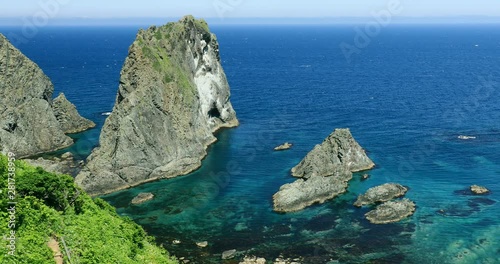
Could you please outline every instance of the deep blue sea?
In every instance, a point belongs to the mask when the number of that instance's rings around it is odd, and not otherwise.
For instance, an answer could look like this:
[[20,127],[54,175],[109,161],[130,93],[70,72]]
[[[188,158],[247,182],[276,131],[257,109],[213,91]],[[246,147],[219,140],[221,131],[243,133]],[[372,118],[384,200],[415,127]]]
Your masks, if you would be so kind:
[[[217,143],[211,146],[201,169],[187,176],[150,183],[104,197],[123,215],[129,216],[141,225],[175,256],[188,258],[193,263],[220,263],[220,252],[235,248],[241,253],[273,259],[281,255],[287,258],[303,257],[303,263],[387,263],[500,263],[500,46],[500,25],[393,25],[385,28],[347,61],[339,46],[343,42],[353,45],[356,34],[352,25],[310,26],[234,26],[212,26],[218,37],[223,65],[231,87],[232,102],[241,124],[238,128],[219,131]],[[121,67],[139,27],[83,27],[69,28],[41,28],[36,36],[18,47],[41,67],[54,83],[56,94],[63,91],[82,114],[98,124],[96,129],[73,136],[78,142],[70,149],[84,159],[98,142],[100,128],[114,103]],[[272,196],[281,185],[293,181],[289,171],[317,144],[321,143],[334,129],[347,127],[377,165],[365,182],[356,174],[346,194],[334,200],[291,214],[272,213]],[[352,204],[357,196],[369,188],[387,182],[398,182],[411,188],[406,196],[418,204],[414,216],[399,223],[386,225],[372,225],[362,217],[370,208],[357,209]],[[130,206],[130,201],[138,192],[152,192],[157,196],[154,200],[139,206]],[[485,196],[472,196],[465,191],[472,184],[485,185],[492,193]],[[293,148],[285,152],[274,152],[272,148],[286,141],[293,142]],[[197,248],[195,242],[207,240],[208,248]],[[0,28],[1,33],[19,32],[17,28]],[[459,134],[476,137],[468,140],[458,139]],[[183,241],[178,245],[171,244],[174,238]]]

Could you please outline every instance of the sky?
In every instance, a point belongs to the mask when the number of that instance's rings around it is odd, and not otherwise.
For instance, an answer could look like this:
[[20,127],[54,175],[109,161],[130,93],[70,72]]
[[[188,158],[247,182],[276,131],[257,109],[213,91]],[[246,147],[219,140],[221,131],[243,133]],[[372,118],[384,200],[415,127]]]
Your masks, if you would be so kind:
[[401,17],[455,17],[459,16],[476,17],[493,17],[500,18],[500,0],[360,0],[222,0],[92,0],[18,0],[14,1],[0,0],[4,2],[3,6],[0,10],[0,20],[20,20],[24,18],[30,19],[46,15],[51,19],[113,19],[136,18],[161,18],[165,17],[176,18],[191,14],[196,17],[224,19],[247,18],[334,18],[357,17],[370,17],[375,13],[385,10],[394,10],[389,7],[397,7],[394,15]]

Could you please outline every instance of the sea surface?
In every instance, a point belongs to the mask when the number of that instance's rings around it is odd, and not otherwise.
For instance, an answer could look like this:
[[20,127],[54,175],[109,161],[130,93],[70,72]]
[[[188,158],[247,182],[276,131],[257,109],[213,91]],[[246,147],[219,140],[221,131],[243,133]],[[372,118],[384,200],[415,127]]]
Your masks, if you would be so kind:
[[[355,25],[305,26],[212,26],[218,37],[223,65],[231,87],[231,100],[241,124],[238,128],[217,132],[218,142],[211,146],[201,168],[190,175],[150,183],[102,197],[117,208],[119,214],[131,217],[171,253],[195,263],[221,263],[220,255],[224,250],[237,249],[240,255],[256,255],[270,260],[278,257],[301,258],[302,263],[396,263],[500,263],[500,25],[391,25],[382,30],[347,60],[339,44],[355,45]],[[26,55],[36,62],[53,81],[56,93],[63,92],[82,114],[98,124],[96,129],[75,135],[76,145],[68,149],[84,159],[98,143],[99,132],[106,117],[104,113],[112,110],[117,90],[120,70],[138,27],[73,27],[42,28],[28,42],[17,45]],[[272,212],[272,195],[284,184],[294,181],[289,170],[336,128],[348,127],[356,139],[376,164],[368,180],[361,181],[361,173],[355,174],[347,193],[333,200],[296,213],[280,214]],[[399,223],[373,226],[362,217],[370,208],[356,208],[352,205],[357,196],[369,188],[387,182],[397,182],[409,187],[406,197],[416,202],[418,208],[413,216]],[[156,199],[134,207],[129,201],[140,192],[153,192]],[[473,196],[467,190],[471,184],[484,185],[492,191],[488,196]],[[272,148],[286,141],[295,144],[290,151],[274,152]],[[19,33],[19,28],[0,28],[0,32],[7,34]],[[194,242],[208,241],[209,247],[199,249]],[[467,140],[459,139],[459,135],[476,137]],[[181,244],[173,245],[172,240],[181,240]]]

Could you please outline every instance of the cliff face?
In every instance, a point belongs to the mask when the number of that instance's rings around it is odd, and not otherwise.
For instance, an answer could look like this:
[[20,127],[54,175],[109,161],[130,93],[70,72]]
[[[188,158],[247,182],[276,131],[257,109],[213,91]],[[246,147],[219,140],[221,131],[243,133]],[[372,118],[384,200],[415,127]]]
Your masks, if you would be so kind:
[[49,79],[37,65],[26,57],[7,40],[4,36],[0,33],[0,152],[5,153],[9,151],[16,153],[19,158],[63,148],[74,143],[65,133],[55,115],[52,106],[53,85]]
[[208,145],[217,140],[212,133],[223,127],[233,127],[239,125],[229,99],[230,95],[228,84],[220,62],[219,47],[216,37],[210,33],[206,22],[188,16],[175,23],[170,23],[161,27],[152,27],[146,30],[140,30],[130,49],[122,70],[116,102],[111,115],[107,119],[101,132],[100,146],[94,150],[87,160],[87,164],[75,181],[92,195],[107,193],[161,178],[168,178],[189,173],[200,166]]
[[316,145],[297,166],[292,169],[292,175],[301,178],[292,183],[283,185],[277,193],[273,196],[274,210],[278,212],[288,212],[297,211],[315,203],[322,203],[345,192],[348,186],[348,181],[352,179],[352,172],[367,170],[372,168],[374,164],[366,155],[365,151],[361,147],[354,139],[348,129],[336,129],[320,145]]

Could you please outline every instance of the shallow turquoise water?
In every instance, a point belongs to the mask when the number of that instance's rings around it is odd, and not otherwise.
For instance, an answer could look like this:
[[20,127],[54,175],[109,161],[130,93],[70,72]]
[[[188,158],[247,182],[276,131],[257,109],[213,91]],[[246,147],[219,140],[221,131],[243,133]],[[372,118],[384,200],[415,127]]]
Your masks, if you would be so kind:
[[[405,25],[388,27],[348,64],[337,44],[352,41],[354,36],[353,26],[289,26],[271,27],[237,26],[213,27],[220,42],[223,64],[231,86],[232,101],[241,122],[240,127],[217,132],[218,142],[211,147],[201,169],[187,176],[149,183],[104,197],[117,208],[120,214],[132,217],[171,252],[197,263],[219,263],[221,251],[231,249],[268,258],[302,256],[305,263],[325,263],[331,259],[347,263],[472,263],[499,263],[500,247],[500,186],[498,179],[500,172],[500,107],[498,103],[500,84],[500,29],[498,25],[426,26]],[[19,47],[38,63],[54,81],[57,91],[64,91],[83,113],[102,126],[105,117],[100,115],[112,107],[118,83],[119,71],[128,47],[135,35],[136,28],[105,29],[88,28],[78,31],[71,29],[49,29],[40,32],[34,42]],[[272,213],[272,196],[282,184],[294,181],[288,171],[337,127],[348,127],[377,165],[367,181],[360,181],[360,175],[355,175],[346,194],[332,201],[292,214]],[[358,209],[352,206],[356,196],[371,187],[386,182],[397,182],[410,187],[407,197],[415,201],[418,207],[415,215],[400,223],[380,226],[369,224],[362,216],[369,208]],[[99,128],[76,136],[81,138],[71,150],[84,157],[97,142]],[[130,200],[137,194],[145,191],[155,193],[155,199],[140,206],[130,206]],[[492,191],[488,196],[473,196],[463,192],[472,184],[484,185]],[[291,151],[273,152],[272,148],[286,141],[295,143]],[[199,250],[194,242],[209,241],[209,247]],[[470,140],[457,139],[462,134],[477,137]],[[92,69],[79,70],[91,59]],[[72,51],[67,57],[48,55],[67,52]],[[171,245],[174,238],[182,241],[181,245]],[[46,53],[35,52],[39,48],[47,49]]]

